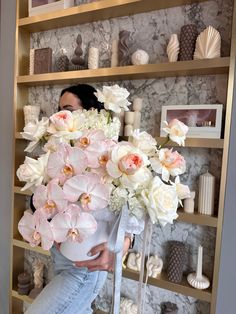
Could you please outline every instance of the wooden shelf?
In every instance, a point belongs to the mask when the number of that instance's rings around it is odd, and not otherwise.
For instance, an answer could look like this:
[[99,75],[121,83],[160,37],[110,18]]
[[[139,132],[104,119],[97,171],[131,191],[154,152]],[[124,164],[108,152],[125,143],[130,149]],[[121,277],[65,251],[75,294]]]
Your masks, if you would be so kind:
[[15,290],[12,290],[12,297],[16,298],[24,302],[31,303],[33,302],[33,299],[26,295],[22,295],[18,294],[19,293]]
[[24,139],[20,133],[21,132],[16,132],[15,135],[15,139],[17,140],[21,139],[19,140],[27,140],[25,139]]
[[75,82],[77,83],[82,82],[95,82],[125,80],[144,79],[148,79],[162,77],[190,76],[197,75],[211,75],[228,73],[229,67],[229,58],[227,57],[222,58],[198,60],[170,62],[165,63],[153,64],[107,68],[102,68],[91,70],[70,71],[64,72],[51,73],[17,76],[17,83],[26,86],[38,86],[54,84],[67,84]]
[[14,193],[23,195],[30,196],[32,195],[32,192],[29,190],[21,191],[21,188],[23,187],[14,186]]
[[[185,147],[200,148],[210,148],[223,149],[224,144],[224,140],[222,139],[217,139],[199,138],[187,138],[185,142]],[[161,145],[161,144],[165,142],[166,138],[164,137],[156,137],[157,143]],[[171,146],[178,147],[180,146],[176,143],[171,141],[169,141],[167,145],[166,143],[165,146]]]
[[197,213],[191,214],[183,212],[183,210],[178,210],[178,214],[179,216],[177,219],[177,221],[191,224],[195,224],[207,226],[214,227],[216,228],[218,223],[218,218],[214,216],[205,215]]
[[104,20],[116,17],[125,16],[162,9],[194,3],[200,3],[208,0],[160,0],[156,1],[150,0],[102,0],[93,3],[85,4],[66,9],[30,17],[21,18],[18,22],[19,27],[25,29],[30,32],[38,32],[58,28],[81,24],[100,20]]
[[[211,302],[211,291],[210,289],[204,290],[200,290],[192,288],[187,282],[186,278],[179,284],[168,281],[167,276],[163,273],[158,277],[160,278],[153,278],[149,277],[148,280],[148,284],[177,293],[188,296],[190,296],[197,299],[208,302]],[[137,281],[139,281],[139,273],[135,271],[128,269],[123,269],[123,277]]]
[[42,249],[42,248],[38,246],[34,247],[30,246],[29,243],[26,242],[22,240],[14,239],[13,240],[13,246],[19,247],[24,249],[32,251],[45,255],[50,256],[50,252]]

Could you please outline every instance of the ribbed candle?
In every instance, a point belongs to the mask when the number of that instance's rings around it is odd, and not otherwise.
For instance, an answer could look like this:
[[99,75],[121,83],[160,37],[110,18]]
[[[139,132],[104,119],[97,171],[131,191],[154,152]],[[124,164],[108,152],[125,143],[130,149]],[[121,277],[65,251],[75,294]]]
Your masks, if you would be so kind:
[[212,215],[213,215],[214,211],[214,202],[215,182],[215,177],[208,172],[203,174],[199,177],[199,190],[198,209],[199,213],[203,214]]

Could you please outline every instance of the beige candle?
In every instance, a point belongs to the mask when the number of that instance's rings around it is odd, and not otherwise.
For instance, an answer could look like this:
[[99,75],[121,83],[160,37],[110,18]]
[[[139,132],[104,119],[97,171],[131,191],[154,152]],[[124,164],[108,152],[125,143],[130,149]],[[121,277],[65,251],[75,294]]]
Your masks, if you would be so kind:
[[113,40],[112,44],[111,59],[111,67],[117,67],[118,65],[118,40]]
[[141,98],[135,98],[133,102],[134,118],[133,129],[136,130],[134,129],[138,129],[140,128],[141,116],[141,112],[143,99]]
[[214,211],[214,202],[215,182],[215,177],[208,172],[203,174],[199,177],[199,190],[198,209],[199,213],[203,214],[212,215],[213,215]]
[[88,61],[88,68],[91,69],[97,69],[99,66],[99,49],[95,47],[91,47],[89,48]]

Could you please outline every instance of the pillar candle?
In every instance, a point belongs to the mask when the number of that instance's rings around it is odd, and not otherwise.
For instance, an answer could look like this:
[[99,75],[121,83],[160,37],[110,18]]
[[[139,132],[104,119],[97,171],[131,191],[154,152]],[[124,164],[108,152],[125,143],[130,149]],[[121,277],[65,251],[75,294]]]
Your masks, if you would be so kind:
[[213,215],[214,211],[214,201],[215,181],[215,177],[208,172],[203,174],[199,177],[199,190],[198,209],[199,213],[203,214],[212,215]]
[[33,122],[37,120],[38,120],[40,112],[40,106],[37,106],[27,105],[23,107],[24,115],[25,125],[29,123],[29,122]]
[[134,118],[133,129],[136,130],[134,129],[138,129],[140,128],[141,116],[141,112],[143,99],[141,98],[135,98],[133,102]]
[[194,213],[194,204],[195,192],[193,191],[190,192],[190,197],[185,199],[184,200],[184,206],[183,208],[184,212],[189,213]]
[[91,69],[97,69],[99,66],[99,49],[95,47],[91,47],[89,48],[88,59],[88,68]]
[[125,112],[122,108],[120,113],[115,113],[114,112],[113,117],[117,117],[120,121],[121,124],[120,129],[119,136],[123,136],[124,134],[124,120]]
[[113,40],[112,44],[111,63],[111,67],[117,67],[118,65],[118,40]]

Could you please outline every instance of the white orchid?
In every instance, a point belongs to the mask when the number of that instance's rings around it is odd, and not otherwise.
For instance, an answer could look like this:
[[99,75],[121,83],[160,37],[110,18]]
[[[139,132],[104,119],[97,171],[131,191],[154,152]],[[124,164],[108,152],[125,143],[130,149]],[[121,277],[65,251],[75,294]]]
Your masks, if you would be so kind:
[[131,103],[127,100],[128,95],[129,97],[129,91],[128,93],[127,89],[119,87],[116,83],[116,85],[110,86],[103,86],[102,92],[101,90],[97,90],[95,94],[96,96],[100,102],[104,103],[104,109],[112,111],[116,113],[120,113],[122,108],[126,111],[130,110],[129,109],[128,107]]

